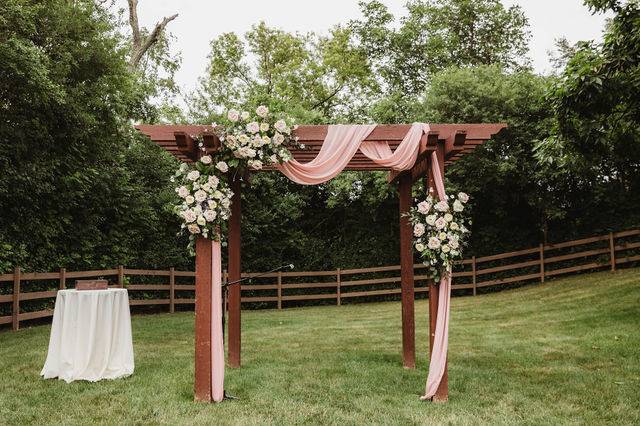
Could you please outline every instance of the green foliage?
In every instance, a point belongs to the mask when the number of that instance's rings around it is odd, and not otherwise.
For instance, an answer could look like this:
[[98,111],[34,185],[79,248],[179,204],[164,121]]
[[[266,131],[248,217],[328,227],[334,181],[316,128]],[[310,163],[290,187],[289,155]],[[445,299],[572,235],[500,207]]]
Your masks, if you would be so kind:
[[527,61],[523,59],[528,49],[527,19],[519,6],[505,8],[499,0],[412,0],[407,3],[407,15],[400,20],[397,28],[395,20],[383,3],[377,0],[360,3],[364,19],[352,21],[349,25],[370,60],[375,71],[382,79],[388,94],[399,93],[405,96],[417,96],[426,88],[432,75],[450,66],[463,67],[473,65],[500,64],[509,68],[517,68]]

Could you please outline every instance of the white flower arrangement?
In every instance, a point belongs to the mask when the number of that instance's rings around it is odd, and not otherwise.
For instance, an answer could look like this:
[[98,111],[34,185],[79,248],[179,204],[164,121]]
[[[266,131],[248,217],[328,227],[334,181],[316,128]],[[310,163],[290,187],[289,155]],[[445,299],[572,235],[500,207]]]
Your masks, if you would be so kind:
[[182,220],[181,231],[187,231],[190,237],[189,247],[192,251],[197,236],[219,240],[221,233],[226,227],[226,223],[231,214],[231,198],[233,194],[226,181],[217,176],[226,166],[223,160],[213,164],[212,156],[204,155],[192,167],[183,162],[172,179],[179,185],[175,190],[179,199],[174,206],[174,211]]
[[[202,155],[199,160],[191,165],[183,163],[170,180],[178,184],[176,188],[177,200],[174,205],[175,212],[182,219],[181,232],[188,232],[190,241],[189,248],[192,254],[196,238],[200,236],[217,240],[224,234],[231,212],[230,207],[233,194],[228,184],[229,173],[250,169],[259,170],[272,164],[285,162],[292,159],[289,147],[303,147],[292,134],[294,127],[289,119],[273,117],[266,106],[260,105],[253,112],[232,110],[227,111],[225,122],[221,125],[213,124],[214,131],[221,142],[221,147],[211,155]],[[199,140],[199,147],[204,151],[203,143],[199,135],[192,136]]]
[[258,170],[275,163],[289,162],[292,158],[289,148],[301,146],[292,134],[293,126],[290,119],[279,118],[272,115],[266,106],[262,105],[257,107],[253,113],[246,111],[240,111],[232,109],[227,112],[225,122],[219,125],[214,125],[214,130],[222,143],[221,155],[229,160],[227,162],[230,167]]
[[465,225],[471,225],[465,213],[465,206],[469,200],[469,196],[461,191],[457,196],[451,195],[447,201],[440,201],[431,194],[424,200],[418,203],[416,207],[411,209],[409,215],[410,221],[413,226],[414,242],[415,249],[419,252],[424,264],[428,267],[429,276],[438,283],[443,274],[451,273],[454,261],[462,259],[462,249],[466,242],[470,231]]

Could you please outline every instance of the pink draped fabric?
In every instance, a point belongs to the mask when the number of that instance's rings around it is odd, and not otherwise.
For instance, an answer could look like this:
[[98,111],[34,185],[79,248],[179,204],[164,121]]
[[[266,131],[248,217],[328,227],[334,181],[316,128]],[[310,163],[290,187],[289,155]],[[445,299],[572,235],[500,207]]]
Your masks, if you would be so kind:
[[422,135],[429,131],[429,125],[421,123],[415,123],[393,153],[385,141],[364,141],[373,130],[376,125],[330,125],[325,139],[319,153],[312,161],[303,164],[295,160],[290,161],[277,166],[280,171],[296,183],[307,185],[320,184],[333,178],[344,169],[359,149],[366,156],[377,164],[397,170],[405,170],[411,168],[415,162],[418,154]]
[[[450,308],[451,272],[447,271],[441,278],[439,285],[439,293],[436,327],[433,346],[426,385],[425,394],[419,399],[424,400],[431,399],[435,394],[443,376],[446,367],[448,346],[448,331]],[[431,165],[437,193],[440,200],[447,200],[444,185],[444,180],[441,174],[437,154],[433,152],[431,158]]]
[[224,345],[222,325],[222,295],[221,278],[222,274],[221,261],[221,243],[218,241],[212,241],[212,280],[211,321],[211,383],[212,389],[211,393],[212,399],[216,402],[221,402],[224,398],[224,370],[225,366],[224,353]]

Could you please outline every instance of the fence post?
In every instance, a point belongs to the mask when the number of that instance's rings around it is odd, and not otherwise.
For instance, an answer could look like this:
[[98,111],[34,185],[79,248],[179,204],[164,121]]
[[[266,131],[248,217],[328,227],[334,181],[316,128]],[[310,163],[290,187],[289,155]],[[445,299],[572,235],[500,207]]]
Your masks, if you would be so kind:
[[610,255],[611,267],[611,271],[615,271],[616,269],[616,265],[615,246],[615,242],[613,232],[610,232],[609,235]]
[[278,270],[277,281],[277,307],[278,309],[282,309],[282,272]]
[[337,306],[341,306],[341,269],[339,268],[338,267],[336,271],[337,287]]
[[545,274],[544,253],[544,245],[542,242],[539,246],[540,260],[540,278],[541,282],[545,282]]
[[21,271],[19,266],[16,266],[14,270],[13,293],[12,318],[12,329],[16,332],[19,328],[19,303],[20,289]]
[[60,290],[64,290],[66,287],[66,269],[64,268],[60,268],[60,272],[59,287]]
[[175,311],[175,268],[171,267],[169,271],[169,284],[170,290],[169,288],[170,294],[169,293],[170,298],[170,313],[174,313]]
[[476,296],[477,292],[476,273],[476,257],[475,254],[472,258],[472,274],[473,292],[473,296]]
[[119,266],[118,267],[118,287],[123,288],[124,286],[124,269],[122,265],[121,265]]

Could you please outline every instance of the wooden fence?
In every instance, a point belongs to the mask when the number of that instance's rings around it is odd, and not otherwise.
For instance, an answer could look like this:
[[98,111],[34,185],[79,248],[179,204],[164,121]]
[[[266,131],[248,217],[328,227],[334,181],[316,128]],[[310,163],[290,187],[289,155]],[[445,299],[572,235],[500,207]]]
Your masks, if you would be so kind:
[[[640,261],[640,228],[571,241],[545,245],[512,252],[466,259],[458,263],[454,271],[453,291],[476,295],[479,290],[489,287],[503,288],[533,281],[544,282],[546,278],[567,274],[606,269],[614,270],[620,265],[631,266]],[[9,309],[0,310],[0,324],[11,324],[14,330],[19,329],[20,322],[52,316],[54,300],[58,289],[64,289],[77,278],[108,278],[113,287],[128,288],[131,306],[166,306],[172,314],[179,305],[194,305],[194,271],[128,269],[121,266],[116,269],[70,272],[63,268],[56,272],[40,273],[24,273],[18,266],[13,273],[0,275],[0,308],[11,303],[11,313],[7,315]],[[279,308],[312,303],[334,303],[339,306],[346,302],[392,299],[400,294],[400,265],[326,271],[277,272],[262,276],[242,285],[242,302],[245,306]],[[424,273],[425,265],[415,264],[415,293],[420,295],[428,292],[427,277]],[[254,277],[260,273],[245,273],[242,277]]]

